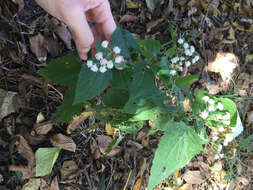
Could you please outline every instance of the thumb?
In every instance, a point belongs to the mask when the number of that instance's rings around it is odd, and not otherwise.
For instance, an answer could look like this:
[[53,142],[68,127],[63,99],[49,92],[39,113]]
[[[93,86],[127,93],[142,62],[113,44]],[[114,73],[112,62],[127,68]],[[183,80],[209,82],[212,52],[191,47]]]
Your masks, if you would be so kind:
[[94,37],[92,32],[90,28],[86,19],[85,13],[81,10],[73,13],[73,12],[65,18],[67,18],[67,21],[65,21],[69,28],[72,34],[72,36],[75,42],[78,53],[81,59],[86,60],[87,58],[87,54],[91,48],[91,44],[92,45],[94,41]]

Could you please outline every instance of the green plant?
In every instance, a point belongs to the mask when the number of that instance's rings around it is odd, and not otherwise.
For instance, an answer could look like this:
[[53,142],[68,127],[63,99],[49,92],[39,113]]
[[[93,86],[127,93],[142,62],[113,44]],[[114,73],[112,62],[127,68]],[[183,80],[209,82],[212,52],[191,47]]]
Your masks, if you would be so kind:
[[[149,182],[148,189],[152,189],[176,170],[182,167],[191,160],[193,156],[201,152],[204,144],[209,142],[206,132],[205,125],[214,131],[213,139],[209,141],[214,144],[223,143],[226,145],[231,142],[234,137],[230,127],[236,129],[238,117],[236,106],[230,99],[211,96],[205,91],[199,91],[197,95],[192,94],[188,88],[199,76],[199,74],[180,77],[179,72],[200,60],[199,56],[196,52],[194,46],[191,45],[182,38],[173,37],[173,42],[162,46],[158,41],[149,39],[141,40],[135,40],[128,31],[118,28],[113,34],[110,44],[106,41],[101,43],[97,42],[96,47],[98,52],[93,59],[91,56],[86,62],[82,62],[78,57],[76,53],[72,53],[64,57],[54,60],[45,68],[40,70],[39,74],[59,85],[67,86],[67,90],[63,101],[57,111],[60,123],[69,123],[75,115],[80,115],[82,111],[91,111],[94,115],[95,119],[105,123],[110,123],[113,127],[118,128],[124,133],[134,133],[141,129],[144,121],[149,120],[152,127],[150,133],[151,134],[159,130],[165,132],[161,138],[154,158]],[[191,106],[191,111],[185,111],[183,103],[188,98]],[[97,104],[97,95],[103,103]],[[223,133],[218,137],[217,132]]]

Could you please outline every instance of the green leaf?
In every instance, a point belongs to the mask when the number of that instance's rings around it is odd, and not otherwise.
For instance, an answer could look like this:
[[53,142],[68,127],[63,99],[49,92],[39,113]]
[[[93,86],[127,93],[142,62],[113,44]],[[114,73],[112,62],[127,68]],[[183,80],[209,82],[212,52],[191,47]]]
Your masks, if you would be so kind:
[[129,92],[130,90],[130,95],[129,102],[133,102],[139,99],[144,98],[146,99],[152,97],[152,96],[156,96],[159,92],[158,88],[155,85],[154,81],[154,77],[153,73],[149,70],[143,71],[141,70],[134,73],[133,79],[130,85]]
[[144,40],[139,40],[137,41],[140,47],[142,53],[146,58],[151,59],[156,59],[159,54],[160,54],[160,50],[162,49],[162,46],[158,41],[150,39],[146,39]]
[[239,114],[237,111],[237,121],[235,127],[232,128],[233,136],[233,138],[235,138],[243,132],[243,125]]
[[83,105],[82,103],[75,105],[73,105],[74,98],[75,92],[74,94],[74,90],[68,90],[65,95],[63,100],[61,104],[57,109],[57,113],[59,116],[58,121],[61,123],[69,123],[73,118],[73,116],[78,115],[82,112]]
[[235,127],[237,122],[237,109],[236,105],[231,99],[225,98],[216,98],[216,101],[220,101],[223,105],[224,106],[224,110],[228,111],[230,114],[230,125],[231,127]]
[[179,123],[174,123],[174,126],[171,125],[165,132],[165,133],[161,138],[158,147],[156,151],[151,170],[151,173],[148,186],[148,190],[152,190],[155,186],[161,182],[170,175],[176,170],[181,168],[187,164],[191,160],[193,156],[199,153],[203,149],[202,144],[204,143],[201,139],[191,127],[181,122]]
[[130,58],[131,54],[130,55],[131,50],[136,50],[134,51],[139,52],[139,48],[137,42],[136,44],[136,40],[133,37],[130,32],[119,27],[118,26],[112,35],[111,38],[111,43],[112,47],[118,46],[121,50],[121,52],[120,54],[126,58]]
[[102,99],[105,105],[111,107],[116,108],[120,108],[124,107],[125,103],[128,101],[129,97],[129,92],[127,90],[115,88],[110,88],[102,97]]
[[100,94],[109,84],[112,78],[112,74],[111,70],[106,71],[108,72],[102,73],[98,72],[94,72],[89,69],[86,64],[83,64],[81,71],[79,75],[75,92],[74,105],[78,104],[91,99],[96,96]]
[[52,61],[44,68],[38,71],[38,74],[54,82],[54,83],[70,87],[74,87],[72,86],[75,85],[75,81],[76,81],[81,68],[82,62],[82,61],[79,57],[76,52],[74,52],[60,58],[58,58]]
[[194,75],[188,75],[184,77],[180,78],[177,78],[175,82],[176,82],[176,85],[180,88],[185,88],[189,86],[193,83],[195,79],[199,77],[200,74],[196,74]]
[[113,127],[117,128],[121,131],[127,133],[137,133],[143,126],[143,121],[137,121],[133,122],[129,121],[124,121],[126,122],[121,122],[121,123],[117,125],[113,125]]
[[127,89],[129,85],[131,77],[131,72],[128,70],[124,70],[120,71],[116,70],[113,70],[112,73],[112,84],[116,86],[117,88],[122,89]]
[[43,176],[50,174],[55,163],[58,157],[60,150],[60,149],[55,147],[51,147],[49,148],[40,148],[36,151],[35,155],[36,165],[36,177]]

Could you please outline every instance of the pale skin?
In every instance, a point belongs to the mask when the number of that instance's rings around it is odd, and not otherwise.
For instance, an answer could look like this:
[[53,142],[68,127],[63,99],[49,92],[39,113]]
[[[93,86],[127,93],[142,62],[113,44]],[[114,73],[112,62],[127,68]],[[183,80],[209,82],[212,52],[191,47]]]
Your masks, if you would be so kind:
[[[35,0],[43,9],[53,16],[57,18],[66,24],[70,30],[73,38],[75,42],[78,53],[81,59],[86,60],[87,58],[87,54],[94,45],[94,41],[110,40],[110,36],[116,28],[116,25],[113,18],[108,0]],[[95,24],[91,29],[87,22],[91,22]]]

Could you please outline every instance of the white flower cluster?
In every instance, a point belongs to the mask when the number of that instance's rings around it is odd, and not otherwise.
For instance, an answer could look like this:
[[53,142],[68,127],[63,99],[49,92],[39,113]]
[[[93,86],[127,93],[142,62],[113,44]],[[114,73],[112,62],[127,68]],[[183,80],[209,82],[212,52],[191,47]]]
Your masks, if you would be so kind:
[[[112,60],[104,58],[105,54],[104,56],[102,52],[97,52],[95,55],[95,61],[91,60],[87,60],[87,67],[91,69],[90,70],[94,72],[98,72],[105,73],[108,69],[112,69],[114,66],[114,64]],[[123,61],[123,57],[120,55],[119,55],[121,51],[119,47],[117,46],[116,45],[113,49],[113,54],[114,52],[115,56],[114,62],[117,63],[121,63]],[[109,43],[107,40],[106,40],[102,42],[101,45],[104,48],[110,50],[108,47]]]

